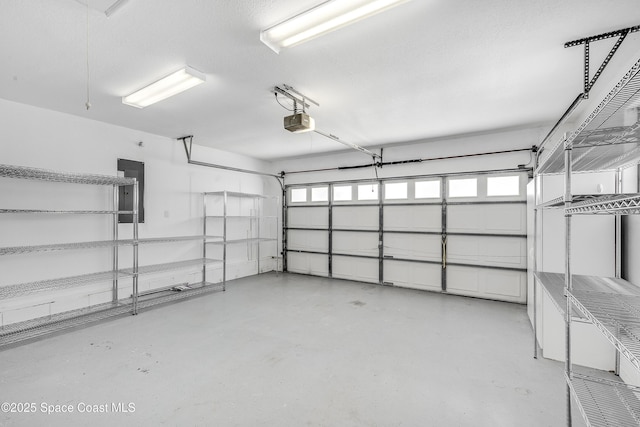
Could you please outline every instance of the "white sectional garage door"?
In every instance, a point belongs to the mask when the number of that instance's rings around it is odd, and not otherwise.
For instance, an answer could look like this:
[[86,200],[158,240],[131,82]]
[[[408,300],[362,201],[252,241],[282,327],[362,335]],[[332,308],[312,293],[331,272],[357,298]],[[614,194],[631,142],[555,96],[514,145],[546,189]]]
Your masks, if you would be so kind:
[[500,173],[416,178],[398,180],[380,180],[373,182],[346,182],[287,187],[287,194],[285,246],[287,271],[308,274],[515,302],[526,302],[526,174],[518,170]]

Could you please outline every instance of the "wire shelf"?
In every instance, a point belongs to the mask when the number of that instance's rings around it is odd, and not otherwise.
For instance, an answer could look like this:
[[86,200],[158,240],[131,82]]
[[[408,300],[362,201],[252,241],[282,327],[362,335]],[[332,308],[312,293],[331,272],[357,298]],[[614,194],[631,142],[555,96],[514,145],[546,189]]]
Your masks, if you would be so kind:
[[[138,243],[143,244],[165,243],[185,241],[200,241],[212,239],[222,239],[222,236],[216,236],[210,235],[206,236],[200,235],[193,235],[189,236],[180,236],[168,237],[146,238],[138,239]],[[127,240],[128,244],[133,244],[133,240]]]
[[640,214],[640,194],[608,195],[586,200],[576,203],[572,203],[570,207],[566,208],[565,212],[569,214],[614,214],[629,215]]
[[[167,263],[143,266],[140,266],[138,270],[138,274],[149,274],[195,267],[200,267],[217,263],[221,263],[222,261],[206,258],[189,260]],[[133,268],[128,268],[120,271],[124,274],[133,275]]]
[[204,195],[212,195],[221,196],[226,194],[227,196],[241,198],[265,199],[272,198],[278,198],[275,196],[268,196],[257,194],[237,192],[227,191],[218,191],[214,192],[205,192]]
[[[119,246],[124,246],[133,245],[136,241],[132,239],[122,239],[120,240],[96,241],[68,243],[28,246],[8,247],[0,248],[0,256],[5,255],[11,255],[36,252],[79,249],[100,248]],[[199,235],[195,236],[184,236],[166,237],[137,239],[138,244],[166,243],[193,240],[193,241],[213,239],[219,239],[223,236],[206,236]],[[218,243],[218,240],[214,240],[206,243]]]
[[246,238],[242,239],[235,239],[223,241],[216,241],[208,242],[206,243],[217,245],[231,244],[246,243],[253,243],[270,242],[277,241],[277,239],[273,238]]
[[[640,59],[633,66],[595,109],[567,139],[567,143],[571,145],[574,151],[572,166],[573,171],[606,170],[611,170],[631,163],[640,156],[640,114],[637,109],[640,105]],[[556,173],[564,171],[564,138],[559,138],[554,147],[543,152],[540,158],[538,173]]]
[[53,279],[51,279],[4,286],[0,286],[0,299],[12,298],[39,292],[83,286],[89,284],[110,281],[122,277],[127,277],[112,271],[101,272]]
[[149,308],[154,306],[197,296],[216,291],[223,291],[223,284],[221,283],[214,284],[209,282],[204,283],[200,282],[201,283],[189,284],[189,289],[178,291],[170,289],[162,292],[162,295],[151,297],[141,297],[138,303],[138,308],[141,309]]
[[[623,279],[581,275],[572,275],[572,286],[575,291],[587,291],[609,293],[618,293],[624,295],[631,295],[640,296],[640,288]],[[565,274],[561,273],[534,272],[534,275],[537,280],[547,292],[554,304],[560,312],[564,314],[566,310],[566,298],[564,293],[565,287]],[[574,317],[585,318],[579,311],[573,310]]]
[[205,217],[210,218],[224,219],[222,218],[232,219],[277,219],[278,217],[274,215],[270,216],[263,215],[257,216],[259,215],[225,215],[227,216],[221,215],[208,215]]
[[46,181],[83,184],[104,185],[115,185],[119,186],[134,185],[136,180],[132,178],[128,178],[113,176],[73,173],[66,173],[43,169],[18,166],[0,165],[0,177]]
[[[84,325],[114,317],[126,315],[132,312],[131,299],[124,299],[117,303],[105,303],[86,308],[78,309],[16,323],[0,327],[0,347],[7,346],[19,342],[36,338],[60,331]],[[151,297],[140,297],[138,304],[139,309],[149,308],[158,305],[206,294],[211,292],[224,290],[222,284],[205,283],[189,284],[190,289],[179,291],[168,291],[159,296]]]
[[624,356],[640,371],[640,296],[588,291],[573,290],[568,295],[575,307],[599,329],[603,334],[615,347]]
[[102,320],[108,318],[126,314],[132,312],[131,300],[122,300],[116,303],[111,302],[80,309],[73,310],[33,319],[22,322],[13,323],[0,328],[0,347],[29,339],[35,338],[63,330]]
[[131,245],[134,240],[109,240],[107,241],[94,241],[70,243],[53,244],[28,246],[4,247],[0,248],[0,256],[7,255],[11,255],[35,252],[82,249],[97,248],[104,248],[118,246]]
[[640,425],[640,400],[632,388],[623,383],[616,382],[579,375],[574,373],[570,379],[566,378],[573,396],[588,427],[610,427],[614,426],[623,427],[636,426]]
[[[562,208],[565,206],[564,195],[559,197],[555,198],[537,205],[536,207],[545,209],[546,208]],[[601,195],[584,194],[586,195],[572,195],[572,203],[577,203],[591,200],[595,198],[602,197]]]
[[133,214],[133,211],[123,211],[101,210],[52,210],[30,209],[0,209],[0,214],[67,214],[111,214],[109,215],[118,214]]

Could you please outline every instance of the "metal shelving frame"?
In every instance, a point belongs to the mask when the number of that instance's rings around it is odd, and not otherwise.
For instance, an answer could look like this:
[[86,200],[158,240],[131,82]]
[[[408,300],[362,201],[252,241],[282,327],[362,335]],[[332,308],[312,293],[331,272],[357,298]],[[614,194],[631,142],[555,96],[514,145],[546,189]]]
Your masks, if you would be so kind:
[[[138,274],[138,184],[135,178],[89,174],[71,173],[28,167],[8,165],[0,165],[0,177],[5,178],[76,184],[108,186],[113,186],[113,205],[111,210],[67,210],[21,209],[1,208],[0,214],[53,214],[110,215],[112,219],[112,240],[101,241],[52,244],[0,248],[0,256],[4,256],[46,251],[70,250],[112,247],[112,270],[108,271],[26,283],[1,286],[0,291],[0,299],[5,299],[23,296],[32,293],[67,288],[105,281],[112,281],[112,299],[110,303],[73,310],[44,317],[2,326],[0,330],[0,346],[6,345],[109,317],[121,315],[125,313],[137,314]],[[133,249],[133,258],[131,272],[126,276],[132,278],[132,297],[125,300],[118,299],[118,281],[126,275],[118,270],[118,247],[122,245],[131,245]],[[120,241],[118,237],[118,214],[128,213],[133,215],[132,240]],[[133,211],[118,211],[119,186],[133,186]]]
[[[540,157],[536,175],[564,172],[564,197],[538,205],[536,209],[564,206],[565,224],[565,272],[564,276],[565,312],[565,374],[567,382],[567,425],[572,426],[571,403],[573,397],[588,426],[640,425],[640,402],[637,393],[640,389],[622,382],[584,376],[573,371],[571,350],[571,328],[574,310],[592,322],[617,350],[617,358],[624,355],[640,373],[640,296],[604,288],[602,278],[591,278],[593,290],[578,285],[582,279],[572,274],[571,254],[572,216],[594,214],[625,215],[640,214],[640,194],[590,195],[577,197],[572,194],[572,172],[616,170],[619,177],[621,167],[631,164],[640,158],[640,61],[639,59],[588,117],[571,133],[567,133],[549,150]],[[548,285],[559,278],[542,277],[544,273],[536,273],[536,279]],[[629,113],[635,114],[631,123],[627,123]],[[616,275],[621,271],[616,264]],[[619,358],[615,365],[619,368]]]
[[[34,168],[0,165],[0,177],[27,179],[66,183],[113,186],[113,208],[105,210],[62,210],[1,208],[0,214],[93,215],[111,215],[113,224],[111,240],[4,247],[0,247],[0,256],[16,255],[29,253],[98,248],[112,248],[112,270],[100,272],[0,286],[0,300],[21,297],[32,294],[72,288],[103,282],[112,282],[112,301],[6,325],[0,328],[0,347],[74,327],[129,313],[137,314],[139,310],[166,303],[205,294],[221,288],[206,281],[206,269],[222,261],[206,258],[206,244],[223,242],[223,236],[214,236],[206,234],[206,216],[204,220],[204,233],[198,235],[138,238],[138,185],[136,179],[98,175],[66,173]],[[138,260],[139,245],[171,243],[201,240],[203,248],[203,258],[151,265],[140,266]],[[189,268],[202,265],[202,281],[182,287],[173,286],[140,295],[138,288],[139,276]],[[133,185],[133,211],[118,211],[119,201],[118,186]],[[118,235],[118,218],[119,214],[133,214],[132,239],[120,239]],[[122,246],[131,246],[133,250],[132,268],[119,269],[118,248]],[[132,293],[123,299],[118,296],[119,279],[132,279]]]
[[[274,200],[277,204],[277,197],[257,194],[230,191],[222,190],[224,191],[206,192],[203,193],[203,215],[204,219],[203,234],[207,235],[207,219],[222,219],[222,233],[221,240],[206,241],[203,250],[203,259],[207,259],[207,244],[222,246],[223,255],[222,264],[223,273],[222,276],[222,290],[226,291],[227,271],[227,266],[230,262],[227,258],[227,246],[237,244],[246,244],[248,248],[254,244],[256,248],[257,274],[260,274],[260,264],[261,260],[260,251],[260,243],[267,242],[276,242],[276,262],[278,258],[278,238],[273,238],[261,237],[260,226],[261,219],[275,219],[277,224],[277,216],[273,215],[262,215],[263,205],[266,200]],[[228,239],[228,221],[233,219],[244,220],[248,220],[250,228],[250,237],[239,239]],[[252,212],[248,215],[228,215],[229,199],[234,198],[249,200],[253,202]],[[207,197],[220,197],[222,201],[222,215],[209,215],[207,212]],[[203,266],[203,278],[206,274]]]

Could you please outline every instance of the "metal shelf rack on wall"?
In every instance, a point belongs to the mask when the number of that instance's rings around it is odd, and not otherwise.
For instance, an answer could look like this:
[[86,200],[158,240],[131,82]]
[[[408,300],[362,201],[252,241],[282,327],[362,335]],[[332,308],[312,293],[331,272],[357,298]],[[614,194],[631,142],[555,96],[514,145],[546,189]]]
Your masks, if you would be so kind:
[[[106,240],[24,246],[0,247],[0,257],[11,256],[23,256],[30,253],[107,248],[111,248],[112,270],[11,284],[0,283],[0,302],[9,301],[14,305],[21,302],[21,298],[103,283],[111,283],[111,302],[92,304],[74,309],[5,324],[4,312],[0,311],[0,347],[31,339],[55,332],[117,316],[137,313],[141,309],[221,290],[221,285],[207,281],[207,269],[219,265],[221,261],[206,257],[206,244],[221,240],[222,236],[199,235],[138,238],[138,227],[137,184],[136,179],[86,174],[72,174],[33,168],[0,165],[0,177],[25,179],[65,183],[113,186],[113,201],[110,209],[100,210],[0,209],[0,214],[23,215],[42,214],[47,215],[109,215],[112,219],[112,239]],[[139,247],[154,244],[170,244],[178,242],[201,242],[204,256],[199,258],[148,265],[138,265]],[[138,283],[141,276],[201,267],[203,280],[139,293]],[[134,186],[134,206],[132,211],[117,211],[120,186]],[[120,239],[118,235],[118,218],[120,214],[133,214],[132,238]],[[131,267],[121,268],[118,251],[119,247],[133,247]],[[123,279],[132,280],[131,292],[119,297],[119,284]],[[52,300],[45,304],[56,303],[60,294],[52,294]],[[23,308],[34,308],[28,303]]]
[[[24,246],[0,247],[0,256],[14,256],[28,253],[99,248],[112,248],[112,269],[107,271],[18,284],[0,284],[0,302],[12,298],[19,298],[32,293],[56,290],[103,282],[112,282],[112,302],[71,310],[42,317],[7,324],[3,321],[0,327],[0,346],[6,345],[64,329],[118,315],[137,312],[138,262],[138,208],[137,204],[138,184],[135,179],[121,177],[90,174],[68,173],[29,167],[0,165],[0,178],[20,179],[61,183],[101,186],[111,186],[113,190],[113,200],[111,209],[101,210],[57,210],[0,208],[0,214],[22,215],[27,214],[68,215],[80,214],[85,215],[107,215],[112,217],[112,240]],[[124,213],[133,214],[132,239],[125,241],[118,241],[118,215]],[[118,271],[118,247],[122,245],[132,246],[132,266],[129,275]],[[132,186],[134,198],[133,211],[117,211],[120,186]],[[125,276],[132,279],[132,296],[122,299],[118,295],[118,281]]]
[[[278,201],[278,197],[248,193],[228,191],[203,192],[204,226],[203,234],[207,235],[208,219],[216,222],[215,226],[221,233],[221,240],[207,241],[204,247],[203,257],[207,258],[207,245],[219,246],[222,251],[222,287],[225,291],[228,272],[228,266],[233,262],[228,257],[228,246],[246,244],[247,254],[247,261],[255,260],[257,268],[256,274],[261,274],[261,262],[274,258],[278,262],[278,238],[266,235],[265,234],[263,221],[273,222],[274,233],[277,233],[277,215],[264,215],[266,201],[276,203],[273,207],[275,214]],[[276,244],[274,255],[265,257],[261,255],[261,243],[271,242]],[[241,228],[246,237],[237,237]],[[207,204],[207,198],[214,198],[214,203]]]
[[620,381],[613,381],[607,378],[582,375],[574,370],[571,351],[571,326],[576,316],[591,322],[616,349],[618,368],[620,356],[625,357],[639,374],[640,372],[640,288],[620,278],[606,278],[572,275],[571,242],[572,233],[571,224],[573,215],[640,215],[640,194],[572,195],[572,172],[615,171],[619,174],[622,167],[634,164],[640,157],[640,59],[587,118],[572,133],[567,133],[550,149],[541,156],[536,175],[564,172],[565,196],[538,205],[537,209],[554,208],[563,209],[565,217],[565,274],[535,272],[536,279],[550,294],[556,305],[564,305],[565,325],[567,400],[567,425],[572,425],[571,398],[575,399],[578,408],[589,426],[640,425],[640,401],[637,394],[640,388]]

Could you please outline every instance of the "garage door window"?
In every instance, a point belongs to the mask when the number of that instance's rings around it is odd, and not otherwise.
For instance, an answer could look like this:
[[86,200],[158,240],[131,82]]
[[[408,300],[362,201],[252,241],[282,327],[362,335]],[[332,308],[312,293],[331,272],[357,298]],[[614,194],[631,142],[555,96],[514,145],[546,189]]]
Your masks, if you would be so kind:
[[317,187],[311,189],[311,201],[314,202],[327,202],[328,200],[328,187]]
[[358,200],[378,200],[378,184],[365,184],[363,185],[358,185]]
[[519,176],[504,176],[500,177],[487,177],[487,196],[518,196],[520,193],[520,183]]
[[415,199],[436,198],[440,198],[440,181],[416,181],[415,184]]
[[469,179],[453,179],[448,181],[449,187],[449,191],[448,195],[450,198],[465,197],[477,197],[477,178],[471,178]]
[[291,202],[294,203],[303,203],[307,201],[307,189],[305,188],[295,188],[291,190]]
[[399,182],[397,183],[385,183],[385,200],[392,200],[407,199],[407,182]]
[[336,201],[348,201],[352,200],[352,186],[348,185],[350,186],[335,186],[333,189],[333,200]]

